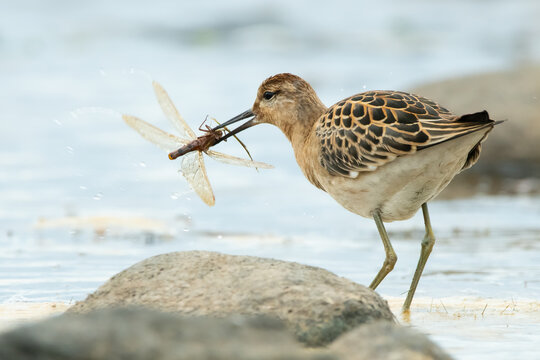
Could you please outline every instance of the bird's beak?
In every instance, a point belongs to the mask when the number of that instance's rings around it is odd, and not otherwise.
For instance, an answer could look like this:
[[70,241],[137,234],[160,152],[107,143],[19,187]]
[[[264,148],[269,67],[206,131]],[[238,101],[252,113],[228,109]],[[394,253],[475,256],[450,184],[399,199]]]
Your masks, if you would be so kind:
[[219,125],[213,128],[212,131],[218,130],[242,120],[252,118],[237,128],[231,131],[217,140],[217,141],[214,145],[248,128],[258,124],[256,120],[255,115],[251,110],[248,110]]

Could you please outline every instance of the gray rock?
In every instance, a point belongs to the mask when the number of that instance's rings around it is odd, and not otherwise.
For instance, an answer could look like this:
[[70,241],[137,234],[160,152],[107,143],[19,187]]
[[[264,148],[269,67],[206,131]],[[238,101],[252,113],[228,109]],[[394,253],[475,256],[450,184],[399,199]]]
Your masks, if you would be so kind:
[[63,360],[74,359],[97,360],[149,360],[197,360],[210,359],[215,360],[236,359],[331,360],[336,358],[322,352],[310,352],[294,341],[293,337],[279,320],[264,318],[251,318],[233,317],[225,319],[216,319],[201,317],[184,318],[171,314],[142,309],[127,308],[99,310],[83,315],[64,315],[31,325],[27,325],[0,335],[0,360]]
[[361,326],[340,337],[330,346],[329,350],[333,353],[337,355],[343,360],[448,360],[452,359],[449,355],[425,336],[413,329],[386,322],[376,322]]
[[301,342],[311,346],[321,346],[329,343],[343,333],[361,324],[375,320],[393,320],[393,316],[386,302],[379,295],[367,288],[322,269],[290,262],[246,256],[233,256],[210,252],[193,251],[172,253],[155,256],[136,264],[116,275],[83,301],[77,303],[67,311],[74,313],[112,306],[137,305],[188,315],[209,315],[223,317],[232,314],[257,315],[262,314],[282,319]]
[[540,65],[521,67],[513,70],[469,76],[432,83],[416,87],[412,92],[433,99],[457,114],[462,114],[487,110],[491,118],[497,120],[508,120],[494,129],[484,144],[479,162],[475,166],[459,175],[441,195],[448,197],[469,196],[480,190],[485,193],[540,193],[540,151],[537,151],[540,140]]

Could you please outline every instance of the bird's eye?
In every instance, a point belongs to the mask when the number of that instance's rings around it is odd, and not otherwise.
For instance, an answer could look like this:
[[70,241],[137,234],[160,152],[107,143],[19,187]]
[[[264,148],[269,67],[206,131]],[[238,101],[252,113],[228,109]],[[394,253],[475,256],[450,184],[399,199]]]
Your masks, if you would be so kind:
[[264,91],[263,97],[265,100],[269,100],[275,96],[275,92],[267,91],[265,93]]

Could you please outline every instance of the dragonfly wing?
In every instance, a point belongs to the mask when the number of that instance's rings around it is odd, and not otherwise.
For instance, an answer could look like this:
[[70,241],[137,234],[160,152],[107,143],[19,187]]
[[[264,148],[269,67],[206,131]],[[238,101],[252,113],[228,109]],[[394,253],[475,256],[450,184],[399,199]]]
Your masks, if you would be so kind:
[[215,203],[215,197],[208,178],[201,152],[197,151],[184,155],[182,161],[182,173],[192,188],[205,203],[209,206],[213,206]]
[[179,113],[172,101],[163,87],[157,82],[153,80],[153,85],[155,94],[158,101],[164,113],[167,118],[177,130],[182,138],[183,137],[191,139],[195,139],[196,137],[195,133],[191,129]]
[[164,150],[168,152],[175,150],[182,146],[190,142],[180,138],[164,131],[136,117],[128,115],[123,115],[122,117],[126,124],[138,132],[142,137],[155,144]]
[[219,152],[214,151],[209,149],[206,153],[211,157],[217,160],[227,164],[242,166],[251,167],[255,168],[270,169],[275,168],[272,165],[261,162],[254,161],[237,157]]

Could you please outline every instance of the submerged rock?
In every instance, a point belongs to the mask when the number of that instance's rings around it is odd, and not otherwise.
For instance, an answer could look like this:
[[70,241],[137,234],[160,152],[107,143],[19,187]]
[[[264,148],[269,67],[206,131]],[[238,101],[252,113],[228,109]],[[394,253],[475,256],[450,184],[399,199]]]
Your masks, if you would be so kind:
[[377,322],[361,326],[351,331],[337,339],[329,348],[331,352],[337,355],[343,360],[451,360],[452,358],[443,350],[424,335],[410,328],[401,326],[387,322]]
[[224,319],[215,319],[203,317],[188,318],[146,309],[125,308],[98,310],[85,315],[72,314],[49,319],[32,325],[27,325],[0,335],[0,359],[19,360],[67,360],[72,359],[105,360],[127,359],[134,360],[204,360],[208,359],[219,360],[239,359],[328,360],[337,359],[326,353],[306,351],[297,343],[281,322],[263,317],[254,318],[232,317]]
[[361,324],[376,320],[393,321],[393,316],[385,300],[370,289],[322,269],[290,262],[247,256],[235,256],[203,251],[191,251],[165,254],[152,257],[136,264],[114,276],[86,299],[75,304],[67,311],[74,313],[112,306],[138,305],[188,315],[209,315],[223,317],[233,314],[256,315],[262,314],[282,319],[301,342],[311,346],[321,346],[329,343],[343,333]]

